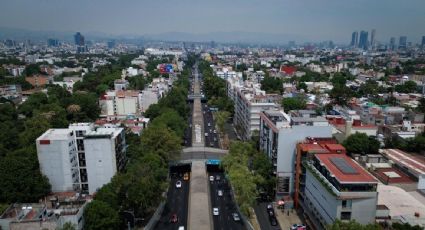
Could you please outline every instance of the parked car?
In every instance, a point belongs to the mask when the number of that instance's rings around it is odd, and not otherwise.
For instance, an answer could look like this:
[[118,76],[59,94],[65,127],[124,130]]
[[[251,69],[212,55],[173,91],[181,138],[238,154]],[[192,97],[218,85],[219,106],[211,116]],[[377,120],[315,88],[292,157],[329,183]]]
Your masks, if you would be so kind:
[[185,173],[183,177],[183,178],[185,181],[189,180],[189,173]]
[[177,214],[173,214],[170,218],[170,223],[177,223],[178,222],[178,218]]
[[209,179],[211,182],[214,181],[214,176],[210,176]]
[[275,217],[273,216],[274,217],[269,217],[270,223],[272,226],[276,226],[277,225],[277,221]]
[[222,190],[218,190],[218,196],[223,196],[223,191]]
[[216,180],[220,180],[221,179],[220,175],[217,175],[216,178]]
[[301,224],[295,224],[291,226],[290,230],[305,230],[306,228],[306,226]]
[[219,214],[219,209],[217,208],[213,208],[213,214],[214,216],[218,216]]
[[176,188],[181,188],[182,184],[181,181],[177,181],[176,184]]
[[240,221],[240,218],[238,214],[236,213],[232,213],[233,220],[236,221]]

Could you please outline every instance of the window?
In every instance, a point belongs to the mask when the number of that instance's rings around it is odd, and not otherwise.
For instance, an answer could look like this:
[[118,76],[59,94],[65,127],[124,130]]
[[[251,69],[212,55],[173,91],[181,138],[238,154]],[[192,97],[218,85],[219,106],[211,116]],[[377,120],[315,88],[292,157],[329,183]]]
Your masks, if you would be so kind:
[[351,208],[352,206],[352,200],[343,200],[342,203],[342,208]]
[[351,220],[351,212],[341,212],[341,220]]

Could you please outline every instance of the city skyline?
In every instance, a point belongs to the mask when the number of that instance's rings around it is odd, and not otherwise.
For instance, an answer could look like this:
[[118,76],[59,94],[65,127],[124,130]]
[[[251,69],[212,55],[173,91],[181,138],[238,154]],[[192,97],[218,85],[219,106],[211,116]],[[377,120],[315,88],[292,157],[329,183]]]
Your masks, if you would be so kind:
[[330,0],[325,3],[308,0],[301,2],[279,1],[271,1],[267,4],[260,4],[256,0],[224,2],[220,0],[213,3],[203,2],[196,2],[185,0],[175,4],[161,0],[153,2],[128,2],[96,1],[87,2],[77,1],[69,2],[48,0],[36,2],[24,0],[5,3],[0,11],[0,27],[17,28],[46,31],[79,31],[83,33],[94,32],[112,35],[145,36],[168,35],[193,38],[193,40],[200,40],[214,33],[218,39],[233,38],[222,34],[234,34],[235,40],[247,33],[257,36],[256,40],[275,40],[280,36],[283,41],[296,40],[300,42],[331,40],[340,43],[349,43],[352,31],[363,29],[369,31],[373,29],[377,30],[375,41],[388,42],[390,37],[408,36],[408,40],[416,43],[420,42],[424,32],[417,28],[424,28],[425,22],[425,16],[420,10],[425,6],[425,2],[418,0],[410,1],[408,5],[401,1],[391,0],[384,6],[378,1],[367,1],[363,0],[354,2]]

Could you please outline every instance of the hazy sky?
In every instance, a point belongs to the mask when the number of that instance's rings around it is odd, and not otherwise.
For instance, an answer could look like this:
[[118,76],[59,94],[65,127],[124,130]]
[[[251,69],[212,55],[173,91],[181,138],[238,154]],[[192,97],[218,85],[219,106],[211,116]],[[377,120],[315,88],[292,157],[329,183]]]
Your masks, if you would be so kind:
[[153,34],[167,32],[188,32],[192,33],[231,32],[236,31],[299,35],[312,40],[319,40],[350,41],[351,31],[364,29],[369,31],[374,27],[377,32],[377,40],[388,41],[390,36],[407,35],[409,41],[419,41],[420,36],[425,35],[425,0],[0,0],[0,27],[23,28],[37,30],[80,31],[104,32],[110,34]]

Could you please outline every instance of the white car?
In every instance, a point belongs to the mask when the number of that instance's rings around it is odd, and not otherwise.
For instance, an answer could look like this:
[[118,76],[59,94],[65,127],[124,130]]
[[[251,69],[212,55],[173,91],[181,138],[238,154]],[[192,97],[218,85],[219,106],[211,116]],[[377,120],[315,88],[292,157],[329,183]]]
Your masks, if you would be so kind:
[[184,226],[179,226],[178,230],[185,230]]
[[214,176],[210,176],[209,179],[211,182],[214,181]]
[[238,214],[236,213],[232,213],[233,220],[236,221],[240,221],[240,218]]
[[182,186],[182,185],[181,181],[177,181],[176,184],[176,188],[181,188]]
[[217,208],[213,208],[213,214],[214,216],[218,216],[219,214],[219,209]]
[[215,129],[214,128],[213,132],[215,135],[217,133]]
[[223,196],[223,191],[222,190],[218,190],[218,196]]

